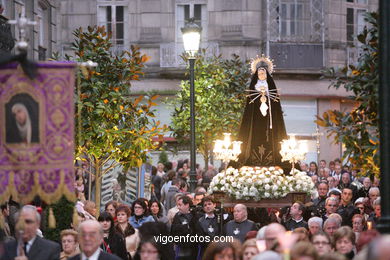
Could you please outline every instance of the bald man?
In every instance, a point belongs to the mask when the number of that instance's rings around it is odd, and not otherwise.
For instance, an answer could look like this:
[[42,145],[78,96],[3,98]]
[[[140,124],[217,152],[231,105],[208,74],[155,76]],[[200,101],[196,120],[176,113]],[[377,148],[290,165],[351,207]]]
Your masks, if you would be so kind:
[[233,215],[234,215],[234,219],[230,221],[225,225],[224,230],[224,234],[227,236],[232,236],[237,239],[241,241],[241,243],[243,243],[245,239],[246,235],[249,231],[256,231],[257,229],[255,223],[252,221],[247,219],[247,209],[245,205],[241,204],[237,204],[234,208]]
[[78,231],[79,239],[79,243],[82,251],[83,252],[67,260],[86,260],[84,259],[93,260],[122,260],[118,256],[104,252],[100,248],[100,246],[103,242],[103,233],[104,235],[103,229],[101,225],[98,221],[94,220],[86,220],[79,225]]
[[266,250],[273,250],[278,248],[273,248],[277,245],[277,241],[278,237],[282,236],[286,231],[285,227],[280,224],[276,223],[272,223],[268,225],[265,230],[264,236],[266,244]]

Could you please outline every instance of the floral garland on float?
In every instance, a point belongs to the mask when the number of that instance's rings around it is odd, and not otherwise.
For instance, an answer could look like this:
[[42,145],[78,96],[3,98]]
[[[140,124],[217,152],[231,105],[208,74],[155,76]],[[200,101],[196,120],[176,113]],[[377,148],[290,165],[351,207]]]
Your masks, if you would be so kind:
[[294,169],[290,175],[284,175],[282,169],[278,167],[251,167],[245,166],[239,169],[229,168],[225,171],[218,173],[212,180],[209,187],[209,193],[211,194],[215,192],[225,192],[230,197],[234,199],[239,199],[260,201],[262,199],[276,199],[284,197],[289,193],[294,192],[301,192],[306,193],[309,195],[313,192],[315,185],[310,177],[304,172]]

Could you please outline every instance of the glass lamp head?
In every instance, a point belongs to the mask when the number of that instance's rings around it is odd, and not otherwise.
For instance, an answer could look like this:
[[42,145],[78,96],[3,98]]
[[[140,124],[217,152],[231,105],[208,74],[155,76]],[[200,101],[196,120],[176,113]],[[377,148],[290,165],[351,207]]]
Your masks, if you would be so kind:
[[200,41],[200,37],[202,29],[201,27],[194,22],[194,18],[191,18],[181,30],[183,35],[183,39],[184,47],[185,51],[189,54],[191,58],[195,56],[199,49]]

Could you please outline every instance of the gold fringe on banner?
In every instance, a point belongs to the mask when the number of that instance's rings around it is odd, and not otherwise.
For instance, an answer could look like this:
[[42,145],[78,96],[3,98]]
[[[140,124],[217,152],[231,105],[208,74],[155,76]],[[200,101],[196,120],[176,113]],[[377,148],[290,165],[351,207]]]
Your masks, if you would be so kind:
[[74,230],[75,229],[77,229],[79,223],[77,222],[79,222],[78,219],[78,213],[76,208],[74,208],[72,220]]
[[48,227],[52,229],[56,228],[56,223],[55,216],[54,216],[52,208],[49,208],[48,226]]
[[4,229],[5,227],[5,220],[3,214],[0,214],[0,229]]

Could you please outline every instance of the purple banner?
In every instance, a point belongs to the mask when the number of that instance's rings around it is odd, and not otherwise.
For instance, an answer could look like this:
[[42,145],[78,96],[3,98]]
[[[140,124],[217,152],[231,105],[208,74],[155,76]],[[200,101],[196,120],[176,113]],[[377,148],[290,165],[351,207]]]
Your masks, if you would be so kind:
[[74,187],[74,105],[73,99],[75,82],[75,63],[63,62],[46,62],[38,64],[38,75],[34,80],[30,80],[16,64],[11,64],[0,68],[0,203],[6,202],[11,195],[14,200],[24,203],[29,203],[37,194],[48,204],[55,203],[63,194],[70,200],[75,200]]

